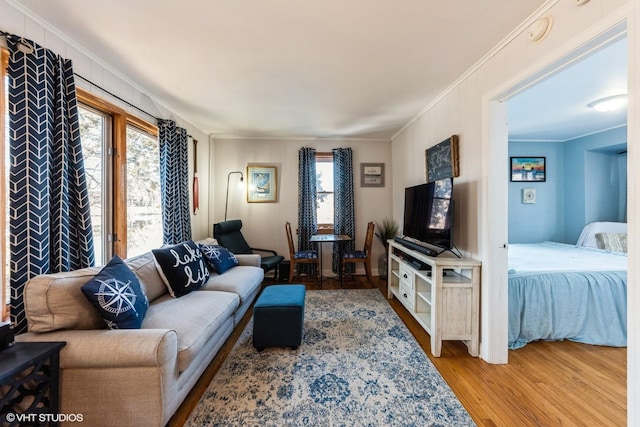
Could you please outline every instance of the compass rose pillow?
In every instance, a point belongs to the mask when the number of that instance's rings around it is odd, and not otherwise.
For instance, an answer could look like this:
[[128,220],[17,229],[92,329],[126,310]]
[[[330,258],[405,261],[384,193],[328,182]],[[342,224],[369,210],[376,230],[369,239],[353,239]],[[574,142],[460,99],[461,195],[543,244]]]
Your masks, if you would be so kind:
[[141,288],[138,278],[118,256],[114,256],[110,262],[90,281],[81,287],[84,295],[97,309],[105,322],[110,329],[140,329],[149,304],[148,300]]
[[225,248],[218,245],[204,245],[200,244],[199,246],[205,259],[212,270],[220,274],[240,264],[235,255]]
[[158,271],[169,291],[172,296],[177,298],[187,294],[203,286],[209,280],[209,271],[203,258],[200,250],[197,244],[190,240],[185,242],[175,245],[152,250]]

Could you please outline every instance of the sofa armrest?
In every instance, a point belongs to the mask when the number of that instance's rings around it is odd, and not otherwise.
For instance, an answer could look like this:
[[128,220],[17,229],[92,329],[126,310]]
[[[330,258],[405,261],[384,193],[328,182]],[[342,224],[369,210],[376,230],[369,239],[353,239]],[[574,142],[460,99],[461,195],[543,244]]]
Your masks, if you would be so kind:
[[60,356],[60,365],[61,369],[129,367],[159,367],[168,364],[177,364],[177,335],[175,331],[165,329],[113,330],[106,329],[102,330],[63,330],[44,333],[27,333],[16,336],[16,341],[64,341],[68,344],[61,349]]
[[240,266],[251,266],[260,267],[261,265],[261,256],[258,254],[235,254],[235,256],[238,260]]

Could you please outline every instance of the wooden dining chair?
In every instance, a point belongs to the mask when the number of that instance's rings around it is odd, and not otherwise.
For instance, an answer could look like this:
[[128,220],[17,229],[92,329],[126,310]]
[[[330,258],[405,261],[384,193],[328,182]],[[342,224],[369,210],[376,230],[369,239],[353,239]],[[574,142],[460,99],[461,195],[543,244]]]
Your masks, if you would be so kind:
[[343,255],[342,261],[341,282],[348,264],[364,263],[365,270],[368,281],[372,284],[371,261],[371,251],[375,227],[374,222],[368,222],[367,231],[365,239],[364,250],[347,251]]
[[312,264],[316,276],[316,280],[318,279],[319,269],[319,259],[317,250],[309,250],[295,251],[295,248],[292,235],[291,226],[288,221],[285,226],[288,242],[290,258],[289,283],[292,283],[296,266],[298,264]]

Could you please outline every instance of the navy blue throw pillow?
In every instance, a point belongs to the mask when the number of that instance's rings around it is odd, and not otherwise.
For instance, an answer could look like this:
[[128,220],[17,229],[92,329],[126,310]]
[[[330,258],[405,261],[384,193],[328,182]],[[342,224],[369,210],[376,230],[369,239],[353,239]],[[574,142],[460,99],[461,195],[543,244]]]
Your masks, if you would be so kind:
[[205,261],[197,244],[190,240],[179,244],[152,250],[155,260],[156,266],[161,276],[171,295],[176,298],[187,294],[203,286],[209,280],[209,271],[205,264]]
[[138,278],[118,256],[114,256],[110,262],[91,280],[81,288],[84,295],[97,309],[107,325],[111,329],[139,329],[149,306],[149,302],[140,285]]
[[218,245],[199,245],[204,257],[211,268],[219,274],[221,274],[233,267],[237,266],[239,262],[235,255],[225,248]]

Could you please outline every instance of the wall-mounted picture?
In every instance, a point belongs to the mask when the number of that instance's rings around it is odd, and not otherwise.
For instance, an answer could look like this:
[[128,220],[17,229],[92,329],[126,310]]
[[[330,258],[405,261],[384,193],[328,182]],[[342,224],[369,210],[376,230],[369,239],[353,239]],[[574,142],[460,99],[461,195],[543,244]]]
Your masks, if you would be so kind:
[[385,187],[385,163],[361,163],[361,187]]
[[544,182],[546,179],[546,157],[511,157],[510,173],[511,171],[510,180],[513,182]]
[[270,202],[277,202],[277,166],[251,165],[247,165],[247,202],[251,203]]
[[460,175],[459,168],[458,139],[458,135],[452,135],[451,137],[425,150],[426,178],[427,182],[431,182],[446,178],[457,177]]

